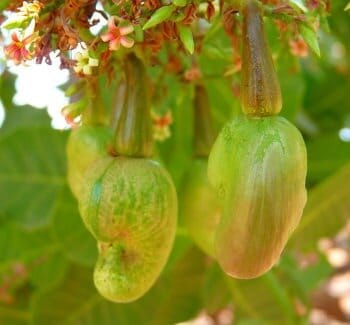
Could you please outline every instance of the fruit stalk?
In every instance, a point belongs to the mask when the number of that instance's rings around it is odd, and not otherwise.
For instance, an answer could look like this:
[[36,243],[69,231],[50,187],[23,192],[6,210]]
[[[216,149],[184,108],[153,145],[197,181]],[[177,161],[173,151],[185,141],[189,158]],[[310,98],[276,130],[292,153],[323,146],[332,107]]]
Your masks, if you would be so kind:
[[196,85],[195,89],[194,106],[194,153],[195,157],[202,157],[207,158],[210,152],[210,150],[215,140],[215,132],[213,126],[211,114],[209,106],[209,98],[207,93],[205,89],[202,85]]
[[130,54],[126,59],[124,68],[126,81],[126,90],[124,102],[120,112],[119,118],[116,122],[114,141],[115,151],[118,155],[130,157],[151,157],[153,150],[153,146],[152,129],[149,96],[149,91],[147,88],[147,79],[145,67],[141,61],[134,54]]
[[272,57],[264,29],[261,3],[255,0],[247,0],[242,4],[241,11],[243,18],[243,37],[242,60],[242,72],[241,95],[241,100],[243,112],[247,115],[257,117],[276,115],[280,112],[282,105],[282,100],[280,87],[274,66]]

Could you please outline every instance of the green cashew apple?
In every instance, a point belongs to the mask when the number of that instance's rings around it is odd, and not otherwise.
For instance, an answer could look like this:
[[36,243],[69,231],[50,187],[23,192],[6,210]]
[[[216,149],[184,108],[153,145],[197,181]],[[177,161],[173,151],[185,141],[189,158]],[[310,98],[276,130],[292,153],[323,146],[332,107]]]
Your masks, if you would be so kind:
[[166,170],[158,163],[150,159],[125,157],[105,157],[95,162],[86,173],[79,203],[79,209],[83,220],[87,228],[99,242],[100,254],[94,272],[95,285],[102,296],[114,302],[128,302],[133,301],[142,296],[153,285],[163,268],[169,256],[175,236],[177,217],[177,197],[175,188],[171,179]]
[[102,126],[82,126],[71,131],[66,147],[68,171],[68,183],[71,190],[77,199],[81,190],[81,186],[84,181],[84,174],[86,170],[95,160],[104,156],[107,156],[108,146],[112,138],[112,133],[109,128]]
[[289,237],[298,224],[300,220],[306,200],[305,182],[307,167],[306,149],[302,136],[294,126],[282,117],[275,116],[259,118],[254,118],[242,116],[227,124],[220,133],[212,149],[208,163],[208,174],[210,182],[221,195],[224,202],[223,213],[215,234],[215,247],[217,260],[225,272],[234,277],[247,279],[257,277],[268,271],[278,260]]
[[198,246],[201,249],[207,254],[215,258],[214,243],[214,238],[215,230],[218,224],[221,214],[221,205],[217,194],[209,182],[207,174],[207,158],[195,158],[184,178],[182,203],[182,214],[184,219],[184,223],[191,237]]

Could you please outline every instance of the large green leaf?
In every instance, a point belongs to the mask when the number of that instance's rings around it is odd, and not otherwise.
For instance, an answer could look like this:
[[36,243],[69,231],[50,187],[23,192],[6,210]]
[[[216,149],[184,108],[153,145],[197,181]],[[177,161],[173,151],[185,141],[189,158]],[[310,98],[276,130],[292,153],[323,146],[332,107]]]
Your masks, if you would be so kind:
[[0,269],[10,263],[19,261],[23,262],[32,261],[43,256],[47,256],[57,251],[58,247],[47,230],[48,229],[42,229],[34,231],[21,229],[16,225],[7,223],[1,226],[0,231]]
[[317,182],[326,177],[337,171],[337,170],[348,162],[350,162],[350,143],[348,142],[341,141],[337,133],[333,133],[331,134],[325,134],[307,142],[308,162],[308,178],[309,182],[313,183]]
[[124,304],[113,304],[103,299],[96,291],[93,285],[91,269],[77,266],[72,266],[70,271],[67,275],[65,282],[59,287],[49,292],[37,295],[33,302],[33,324],[82,324],[90,325],[101,324],[105,325],[112,324],[128,325],[133,324],[149,324],[153,325],[173,324],[193,317],[198,311],[200,307],[199,291],[202,286],[205,266],[203,256],[198,250],[187,244],[183,245],[183,239],[179,238],[173,253],[168,266],[153,288],[142,298],[134,303]]
[[15,131],[19,129],[23,129],[31,127],[41,127],[41,126],[45,127],[50,125],[50,119],[48,114],[46,110],[42,109],[36,109],[29,106],[19,106],[6,111],[6,114],[4,123],[0,129],[0,138],[4,137]]
[[78,209],[77,202],[67,187],[65,187],[59,197],[59,203],[54,215],[53,226],[53,231],[57,241],[66,257],[76,263],[86,266],[93,266],[97,258],[97,248],[95,239],[92,236],[86,229],[79,214]]
[[54,212],[58,194],[62,189],[66,181],[65,172],[65,150],[66,134],[62,132],[56,131],[48,127],[31,127],[30,129],[20,128],[6,136],[0,139],[0,197],[2,198],[0,202],[0,214],[5,215],[27,228],[33,228],[47,225],[50,221]]
[[206,273],[205,282],[202,291],[203,302],[203,306],[208,313],[213,314],[226,307],[231,301],[231,296],[226,281],[226,276],[220,268],[217,263],[213,261],[213,263]]
[[61,283],[65,277],[68,265],[67,261],[61,252],[55,252],[50,255],[43,256],[37,259],[32,265],[29,276],[30,281],[33,285],[41,290],[47,290],[52,288]]
[[271,271],[258,278],[250,280],[239,280],[228,278],[227,283],[232,293],[237,319],[248,318],[257,320],[271,324],[295,324],[295,312],[293,302],[289,294],[283,284],[274,271]]
[[350,164],[347,164],[331,176],[311,190],[308,195],[308,199],[300,225],[297,228],[289,243],[289,247],[305,250],[315,249],[317,245],[317,241],[321,238],[335,235],[349,219],[350,213],[350,188],[349,184],[350,174]]

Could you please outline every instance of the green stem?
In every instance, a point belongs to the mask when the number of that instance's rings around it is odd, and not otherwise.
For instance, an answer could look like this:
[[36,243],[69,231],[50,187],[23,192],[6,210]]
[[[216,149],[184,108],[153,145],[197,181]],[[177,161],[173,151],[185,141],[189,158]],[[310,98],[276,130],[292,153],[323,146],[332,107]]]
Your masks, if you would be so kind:
[[152,125],[150,109],[149,95],[149,91],[147,83],[147,79],[146,70],[143,64],[133,53],[126,57],[125,64],[126,90],[124,103],[121,109],[120,114],[115,129],[115,138],[114,140],[115,150],[118,155],[134,157],[148,157],[152,155],[153,147]]
[[215,140],[216,135],[213,127],[213,123],[211,114],[208,95],[205,88],[200,85],[195,86],[194,109],[194,155],[197,157],[208,157],[212,146]]
[[241,92],[242,108],[244,113],[248,115],[257,117],[275,115],[280,112],[282,105],[281,91],[278,79],[276,74],[270,49],[269,48],[265,32],[262,14],[263,9],[261,3],[256,0],[245,0],[242,4],[241,11],[243,18],[243,29],[242,40],[243,44],[242,59],[242,75]]

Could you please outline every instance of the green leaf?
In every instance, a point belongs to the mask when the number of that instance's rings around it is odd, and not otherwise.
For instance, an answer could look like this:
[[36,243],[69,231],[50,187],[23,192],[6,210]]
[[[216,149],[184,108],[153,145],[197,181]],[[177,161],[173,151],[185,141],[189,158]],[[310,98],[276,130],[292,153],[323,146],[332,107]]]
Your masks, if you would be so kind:
[[52,288],[56,286],[62,282],[66,274],[68,267],[67,261],[64,257],[61,252],[57,252],[48,256],[44,256],[35,261],[34,266],[30,271],[30,276],[29,274],[30,281],[33,285],[41,290],[46,290]]
[[23,129],[31,127],[37,127],[41,126],[46,127],[50,126],[50,119],[48,114],[45,109],[39,109],[33,108],[29,106],[16,106],[6,111],[5,119],[4,123],[0,129],[0,139],[19,129]]
[[305,24],[301,24],[300,27],[300,31],[301,35],[305,41],[317,56],[320,57],[321,54],[316,31],[313,30],[313,29],[306,25]]
[[305,14],[308,10],[307,7],[305,5],[303,0],[289,0],[290,5],[293,5],[291,6],[301,9]]
[[308,307],[311,307],[310,294],[334,271],[323,254],[317,256],[318,259],[312,264],[302,268],[298,264],[296,260],[290,255],[284,254],[275,270],[281,280],[284,284],[284,287],[290,291]]
[[0,202],[0,215],[4,215],[19,223],[24,227],[29,228],[43,227],[49,223],[53,215],[58,195],[62,189],[66,181],[65,162],[65,152],[66,134],[59,131],[55,131],[48,127],[33,127],[29,129],[18,129],[7,136],[0,138],[0,197],[2,198]]
[[295,324],[295,312],[293,302],[287,291],[285,289],[283,284],[273,270],[258,278],[249,280],[238,280],[230,278],[227,278],[227,283],[232,293],[234,306],[236,307],[235,312],[238,319],[247,318],[258,320],[264,324],[264,322],[268,322],[268,324]]
[[1,11],[5,9],[9,4],[11,0],[2,0],[0,3],[0,9]]
[[187,51],[191,54],[193,54],[194,50],[194,42],[191,28],[188,26],[184,26],[180,24],[177,24],[178,27],[180,39],[184,45]]
[[349,2],[344,9],[344,11],[346,11],[350,10],[350,2]]
[[9,19],[2,24],[1,27],[5,29],[11,30],[12,29],[19,28],[23,29],[27,27],[29,25],[31,18],[29,17],[21,16],[17,16],[12,19]]
[[17,308],[17,306],[9,305],[4,305],[0,304],[0,322],[1,324],[22,325],[27,325],[30,318],[30,312],[26,310],[22,310],[21,308]]
[[173,3],[175,6],[182,7],[186,6],[187,2],[187,0],[173,0]]
[[291,121],[295,121],[296,117],[298,113],[301,109],[303,105],[303,101],[305,90],[305,83],[300,71],[295,71],[295,62],[293,57],[287,53],[283,53],[279,59],[278,64],[278,75],[282,92],[283,104],[281,115],[285,117]]
[[319,239],[323,237],[329,237],[335,235],[348,220],[350,211],[350,189],[349,185],[350,173],[350,165],[349,163],[311,190],[308,195],[308,199],[301,222],[295,231],[289,243],[289,247],[305,250],[310,250],[315,248]]
[[78,209],[77,202],[70,192],[67,186],[65,187],[59,197],[59,205],[58,205],[54,215],[53,226],[53,231],[57,241],[66,257],[76,263],[86,266],[92,266],[95,264],[97,257],[96,241],[86,229],[79,214]]
[[[350,157],[350,142],[345,142],[340,140],[338,133],[333,133],[331,134],[323,134],[320,136],[307,142],[308,160],[308,181],[314,183],[319,181],[335,172],[349,161]],[[325,148],[328,150],[325,153]]]
[[58,247],[53,241],[51,236],[47,229],[33,230],[30,231],[21,229],[16,225],[9,223],[3,224],[0,229],[0,270],[7,265],[14,262],[29,262],[44,256],[47,256],[57,251]]
[[226,281],[226,276],[220,268],[217,263],[213,262],[213,265],[207,270],[205,279],[205,283],[203,287],[202,293],[203,299],[203,307],[207,312],[211,314],[215,314],[219,311],[228,306],[231,299],[231,297]]
[[169,5],[165,6],[164,6],[156,10],[150,18],[145,24],[143,27],[143,30],[145,30],[155,26],[166,20],[170,18],[172,14],[175,9],[173,6]]
[[[171,129],[172,135],[169,140],[159,145],[159,149],[162,159],[171,175],[176,186],[179,187],[183,174],[191,160],[192,148],[192,144],[191,140],[192,134],[192,89],[188,87],[174,83],[171,96],[168,96],[165,103],[164,102],[165,107],[173,107],[173,116],[174,122]],[[182,122],[186,120],[186,124]]]
[[25,287],[18,289],[14,298],[14,302],[10,304],[0,302],[0,324],[9,325],[28,325],[30,318],[29,304],[30,292],[29,288],[25,286]]
[[9,70],[5,70],[0,76],[0,98],[2,102],[5,109],[8,110],[12,109],[15,107],[13,103],[13,98],[16,92],[15,87],[16,76],[8,71]]

